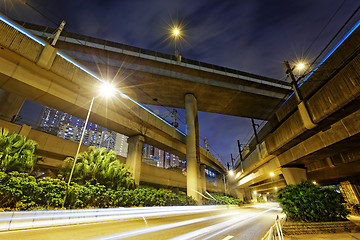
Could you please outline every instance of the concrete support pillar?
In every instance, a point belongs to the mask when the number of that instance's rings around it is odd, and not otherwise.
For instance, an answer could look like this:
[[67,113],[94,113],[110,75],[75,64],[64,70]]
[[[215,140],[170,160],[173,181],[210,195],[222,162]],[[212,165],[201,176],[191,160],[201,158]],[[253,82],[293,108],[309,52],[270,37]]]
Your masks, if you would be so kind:
[[25,137],[28,137],[29,134],[32,128],[32,127],[25,124],[21,127],[21,128],[18,134],[19,134]]
[[301,183],[302,180],[307,180],[306,170],[305,168],[289,167],[283,167],[285,168],[281,168],[281,170],[287,184],[288,185],[293,184],[297,184]]
[[1,101],[0,108],[0,119],[4,120],[9,122],[10,121],[18,114],[25,100],[25,98],[12,93],[8,92],[4,90],[0,89],[0,103]]
[[245,193],[244,189],[236,189],[235,188],[234,193],[239,200],[244,202],[245,200]]
[[244,191],[244,201],[246,202],[250,202],[252,198],[252,196],[251,189],[247,188],[245,188]]
[[216,174],[216,183],[218,191],[225,193],[226,189],[225,191],[224,176],[225,175],[220,174]]
[[200,192],[204,194],[206,190],[206,178],[205,171],[206,165],[204,164],[200,164],[200,169],[199,180],[200,190],[201,190]]
[[199,149],[199,132],[198,125],[197,104],[197,100],[193,94],[186,94],[185,99],[186,122],[187,126],[186,145],[186,150],[187,172],[187,195],[193,197],[201,205],[201,195],[198,193],[200,189],[198,181],[199,177],[200,152]]
[[142,162],[142,157],[143,145],[145,140],[143,136],[139,135],[131,137],[129,137],[127,141],[128,143],[128,155],[126,161],[126,166],[131,169],[135,183],[138,184],[140,183],[141,166]]

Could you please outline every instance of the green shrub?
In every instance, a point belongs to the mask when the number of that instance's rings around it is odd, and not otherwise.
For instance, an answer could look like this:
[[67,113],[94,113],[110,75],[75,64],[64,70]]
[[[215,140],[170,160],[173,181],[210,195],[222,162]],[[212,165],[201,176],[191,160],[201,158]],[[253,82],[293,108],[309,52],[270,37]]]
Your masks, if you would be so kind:
[[284,213],[292,220],[309,222],[332,221],[342,220],[346,219],[348,212],[341,194],[337,192],[335,188],[322,188],[304,180],[302,183],[295,185],[289,185],[279,191],[277,195],[277,198],[280,203]]
[[[106,187],[98,183],[94,185],[87,183],[84,185],[73,183],[69,186],[68,196],[64,205],[68,208],[95,208],[118,207],[154,206],[193,205],[197,203],[191,198],[183,194],[177,194],[169,190],[148,188],[124,189],[114,190]],[[66,182],[48,177],[43,179],[37,179],[25,173],[12,172],[10,173],[0,172],[0,206],[5,209],[19,210],[38,209],[52,209],[61,208],[65,194],[66,186]]]
[[205,199],[205,204],[212,205],[240,205],[242,202],[238,199],[230,195],[229,195],[222,193],[211,193],[209,194],[213,197],[212,199],[209,195],[208,197],[207,195],[208,199]]

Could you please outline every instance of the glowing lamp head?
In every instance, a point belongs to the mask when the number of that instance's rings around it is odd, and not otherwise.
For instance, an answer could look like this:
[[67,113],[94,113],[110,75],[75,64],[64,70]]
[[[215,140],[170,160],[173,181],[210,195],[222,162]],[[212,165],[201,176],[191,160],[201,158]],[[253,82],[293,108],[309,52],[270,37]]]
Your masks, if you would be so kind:
[[174,28],[172,32],[175,37],[176,37],[180,35],[180,29],[178,28]]
[[279,188],[275,187],[274,189],[277,190]]
[[311,182],[315,185],[318,183],[315,181]]
[[257,191],[253,191],[254,194],[257,194]]
[[115,92],[115,90],[114,86],[113,86],[109,83],[108,82],[104,82],[101,86],[100,89],[100,93],[101,95],[107,97],[111,97]]
[[273,177],[276,175],[272,172],[270,172],[270,176]]
[[233,176],[234,175],[234,171],[232,170],[230,170],[229,173],[230,176]]
[[305,68],[305,64],[301,62],[297,64],[296,67],[297,70],[303,70]]

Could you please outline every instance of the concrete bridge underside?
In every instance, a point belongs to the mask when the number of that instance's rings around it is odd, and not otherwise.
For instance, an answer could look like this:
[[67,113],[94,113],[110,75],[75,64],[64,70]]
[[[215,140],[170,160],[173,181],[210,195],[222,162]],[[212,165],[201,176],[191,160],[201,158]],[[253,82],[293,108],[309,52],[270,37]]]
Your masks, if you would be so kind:
[[[244,172],[234,180],[233,188],[250,188],[259,192],[275,191],[275,187],[282,187],[287,184],[299,182],[302,178],[322,184],[336,184],[342,181],[352,179],[358,179],[360,175],[360,62],[360,30],[356,29],[336,50],[307,80],[301,87],[300,90],[305,99],[303,103],[307,109],[301,107],[294,95],[276,112],[262,132],[258,133],[262,136],[262,143],[256,146],[255,150],[244,154],[245,160],[242,165]],[[305,111],[308,111],[308,118],[304,117]],[[271,171],[276,176],[270,177]],[[239,163],[238,173],[241,169]]]
[[[56,46],[68,55],[104,78],[113,80],[124,93],[141,103],[180,108],[185,108],[184,98],[187,93],[191,93],[196,97],[198,110],[203,111],[259,119],[266,119],[273,114],[274,110],[284,102],[284,96],[290,93],[291,88],[289,83],[270,78],[204,63],[184,58],[179,63],[173,56],[91,37],[63,31]],[[38,35],[45,38],[49,37],[56,29],[25,23],[20,23],[26,28]]]
[[[189,105],[189,111],[196,111],[195,118],[190,118],[189,122],[193,121],[196,127],[188,128],[188,133],[194,131],[195,141],[194,149],[189,149],[188,141],[183,134],[169,124],[165,122],[124,94],[120,94],[110,101],[97,97],[96,91],[101,83],[99,78],[51,46],[27,34],[20,28],[10,24],[5,18],[1,17],[0,26],[0,88],[4,90],[81,118],[85,118],[89,108],[91,99],[95,96],[95,102],[92,108],[89,121],[100,125],[109,129],[129,136],[129,151],[126,163],[133,171],[135,182],[140,183],[141,167],[142,144],[147,143],[179,156],[195,164],[193,169],[188,171],[193,179],[187,178],[188,184],[190,180],[200,183],[194,187],[194,193],[190,195],[200,202],[201,198],[197,192],[206,189],[204,167],[209,166],[219,174],[225,173],[225,169],[218,160],[199,146],[197,130],[197,118],[196,101]],[[196,153],[193,159],[189,160],[189,152]]]

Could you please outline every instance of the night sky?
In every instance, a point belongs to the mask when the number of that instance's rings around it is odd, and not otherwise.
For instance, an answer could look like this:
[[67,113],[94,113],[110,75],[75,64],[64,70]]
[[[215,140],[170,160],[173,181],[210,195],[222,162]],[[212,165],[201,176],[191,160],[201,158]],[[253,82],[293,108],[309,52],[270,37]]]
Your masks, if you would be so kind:
[[[359,0],[292,0],[195,0],[106,0],[26,0],[32,8],[18,0],[0,0],[0,11],[8,17],[24,21],[56,28],[63,19],[67,22],[65,30],[169,54],[174,54],[174,47],[169,38],[169,26],[179,23],[183,26],[184,38],[181,42],[180,53],[183,57],[282,80],[286,80],[285,72],[282,64],[283,60],[288,60],[293,64],[302,58],[309,63],[316,57],[360,4]],[[238,155],[236,139],[246,143],[252,133],[250,119],[199,112],[200,137],[207,137],[212,149],[221,154],[223,163],[230,161],[230,154]],[[358,12],[346,29],[351,28],[360,17]],[[33,112],[34,104],[28,103],[23,111]],[[184,121],[184,112],[180,111],[180,119]],[[159,113],[164,114],[162,109]]]

